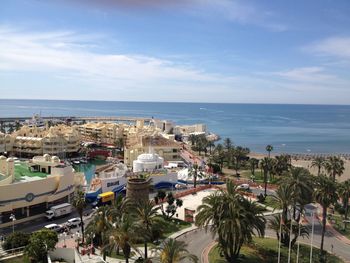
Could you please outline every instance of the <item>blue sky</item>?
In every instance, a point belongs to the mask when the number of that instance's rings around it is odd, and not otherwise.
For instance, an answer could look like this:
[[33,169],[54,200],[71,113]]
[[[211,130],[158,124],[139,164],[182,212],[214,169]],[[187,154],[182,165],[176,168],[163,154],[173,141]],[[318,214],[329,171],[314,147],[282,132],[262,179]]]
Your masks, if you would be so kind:
[[218,0],[51,0],[5,0],[0,2],[0,98],[110,100],[135,101],[177,101],[200,102],[348,104],[350,104],[350,5],[349,0],[302,0],[298,1],[260,0],[252,1]]

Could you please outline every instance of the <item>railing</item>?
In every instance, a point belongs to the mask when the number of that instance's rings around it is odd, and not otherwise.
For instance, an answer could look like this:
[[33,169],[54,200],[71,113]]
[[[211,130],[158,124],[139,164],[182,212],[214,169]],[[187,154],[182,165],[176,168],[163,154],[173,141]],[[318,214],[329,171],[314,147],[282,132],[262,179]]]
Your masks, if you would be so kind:
[[0,252],[0,259],[6,257],[15,255],[23,253],[23,252],[25,248],[25,246],[20,247],[7,250],[4,250]]

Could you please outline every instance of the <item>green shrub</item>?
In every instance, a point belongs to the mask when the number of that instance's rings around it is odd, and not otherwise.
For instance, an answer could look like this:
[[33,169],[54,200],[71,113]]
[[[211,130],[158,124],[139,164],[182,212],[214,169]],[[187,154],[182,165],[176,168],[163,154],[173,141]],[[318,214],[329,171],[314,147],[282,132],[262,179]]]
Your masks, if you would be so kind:
[[29,242],[30,235],[28,233],[20,232],[15,232],[13,233],[12,233],[5,238],[5,241],[3,245],[4,250],[26,246]]

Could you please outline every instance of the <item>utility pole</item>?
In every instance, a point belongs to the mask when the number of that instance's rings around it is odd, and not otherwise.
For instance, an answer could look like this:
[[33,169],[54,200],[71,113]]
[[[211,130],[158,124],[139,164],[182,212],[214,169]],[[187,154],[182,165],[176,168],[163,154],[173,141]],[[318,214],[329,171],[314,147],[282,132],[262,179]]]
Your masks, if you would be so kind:
[[282,230],[282,212],[280,218],[280,223],[279,232],[280,233],[279,236],[278,253],[278,263],[280,263],[281,247]]
[[16,220],[16,218],[14,214],[11,214],[9,218],[10,219],[12,220],[12,229],[13,231],[12,232],[14,233],[14,224]]
[[312,263],[312,259],[313,245],[314,228],[314,212],[312,212],[312,228],[310,248],[310,263]]

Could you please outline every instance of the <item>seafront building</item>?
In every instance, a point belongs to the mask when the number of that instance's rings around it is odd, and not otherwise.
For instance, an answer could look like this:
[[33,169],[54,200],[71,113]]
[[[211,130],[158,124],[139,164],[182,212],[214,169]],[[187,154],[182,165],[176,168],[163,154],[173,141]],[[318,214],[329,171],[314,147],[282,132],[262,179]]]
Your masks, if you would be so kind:
[[34,126],[32,127],[28,126],[24,126],[11,134],[0,134],[0,152],[5,152],[20,157],[30,157],[47,154],[60,156],[64,158],[64,157],[73,155],[79,151],[81,139],[79,134],[74,127],[63,125],[57,125],[57,126],[41,128]]
[[83,140],[92,140],[99,143],[108,144],[117,144],[119,139],[123,138],[126,125],[122,124],[112,123],[102,123],[98,122],[98,123],[91,122],[81,125],[77,126],[77,129],[81,136]]
[[[28,221],[44,216],[46,211],[51,206],[67,202],[71,202],[76,185],[80,185],[84,179],[82,174],[75,174],[72,167],[61,162],[57,156],[51,156],[47,154],[43,156],[37,156],[26,162],[20,162],[13,159],[0,156],[0,228],[6,227],[11,225]],[[12,222],[10,218],[11,214],[15,215],[16,221]]]
[[158,169],[163,169],[164,167],[164,158],[160,157],[158,154],[152,153],[146,153],[138,156],[136,160],[133,161],[133,171],[134,173],[143,172],[150,172],[154,171]]
[[181,161],[180,152],[182,147],[181,143],[177,142],[174,140],[166,138],[159,134],[155,135],[151,135],[139,136],[135,139],[128,142],[124,151],[124,163],[128,165],[128,166],[132,166],[134,160],[136,160],[139,155],[152,151],[157,154],[161,157],[166,161]]
[[61,158],[72,157],[78,154],[83,142],[95,142],[104,146],[117,146],[124,149],[124,161],[130,167],[140,154],[149,153],[150,148],[166,161],[181,161],[180,154],[181,144],[175,140],[176,136],[186,141],[189,135],[194,134],[207,134],[207,130],[206,125],[202,124],[189,125],[179,126],[170,121],[153,119],[147,122],[142,119],[138,119],[133,124],[104,122],[91,122],[79,125],[68,126],[62,124],[50,127],[24,126],[11,134],[4,134],[0,133],[0,152],[7,153],[6,156],[13,155],[19,157],[30,157],[47,154],[59,156]]

